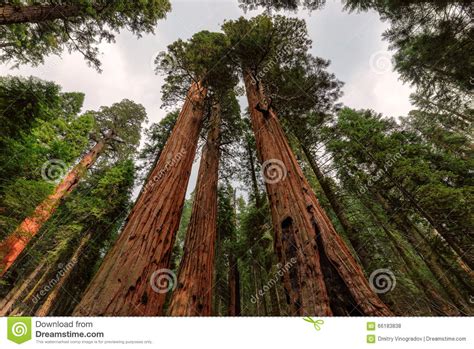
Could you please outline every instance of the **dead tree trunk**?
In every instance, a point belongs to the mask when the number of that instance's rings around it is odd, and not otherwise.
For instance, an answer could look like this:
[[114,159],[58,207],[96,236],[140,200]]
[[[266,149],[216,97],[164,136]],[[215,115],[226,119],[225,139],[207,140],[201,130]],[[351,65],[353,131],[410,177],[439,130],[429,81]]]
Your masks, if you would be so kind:
[[0,276],[4,275],[25,248],[31,239],[38,233],[42,226],[51,216],[59,204],[62,198],[73,191],[84,174],[95,162],[98,157],[104,150],[109,139],[113,137],[113,133],[110,132],[107,136],[98,142],[64,178],[56,187],[53,193],[50,195],[41,203],[36,207],[32,215],[24,219],[18,228],[3,241],[0,247]]
[[173,316],[210,316],[212,311],[213,277],[214,256],[217,230],[217,193],[218,177],[221,116],[219,103],[212,107],[210,125],[205,146],[202,153],[199,170],[195,196],[190,221],[187,229],[183,256],[179,267],[177,288],[173,293],[168,313]]
[[161,284],[161,280],[172,278],[169,268],[171,254],[179,224],[190,174],[204,115],[204,102],[207,91],[198,83],[194,83],[191,87],[176,124],[146,185],[145,189],[133,208],[117,241],[106,257],[73,313],[77,316],[91,315],[129,316],[161,315],[166,293],[173,286],[168,283]]
[[392,314],[370,287],[361,268],[356,262],[340,236],[336,232],[302,172],[290,147],[270,101],[266,98],[262,85],[254,79],[250,70],[244,70],[244,77],[253,130],[255,135],[258,153],[266,179],[266,186],[271,208],[275,234],[275,249],[283,266],[289,264],[290,268],[283,278],[291,315],[332,315],[331,307],[320,260],[321,253],[327,259],[344,283],[353,308],[348,310],[349,314],[356,310],[361,314],[376,316]]

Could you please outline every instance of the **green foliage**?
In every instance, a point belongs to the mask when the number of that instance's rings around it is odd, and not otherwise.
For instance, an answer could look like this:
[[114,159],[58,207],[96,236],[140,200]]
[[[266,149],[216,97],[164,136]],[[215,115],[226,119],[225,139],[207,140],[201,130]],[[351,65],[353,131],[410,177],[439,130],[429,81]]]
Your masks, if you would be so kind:
[[140,169],[144,176],[145,174],[152,169],[152,166],[159,158],[164,147],[175,125],[180,112],[176,110],[169,113],[161,120],[157,123],[152,124],[145,132],[146,138],[145,144],[139,155],[139,160],[141,160]]
[[108,42],[113,42],[116,34],[124,27],[139,37],[144,33],[153,33],[158,20],[162,19],[171,8],[169,0],[138,0],[134,1],[116,0],[111,1],[103,0],[65,0],[30,1],[16,0],[12,1],[2,0],[0,4],[0,8],[12,5],[21,13],[39,5],[44,6],[45,13],[40,14],[38,18],[27,19],[14,23],[0,23],[0,61],[5,63],[12,61],[15,65],[24,64],[37,65],[43,63],[45,56],[52,54],[61,54],[64,50],[80,52],[90,65],[100,70],[99,50],[97,44],[103,41]]
[[378,11],[383,19],[390,23],[390,28],[382,35],[390,42],[390,48],[395,50],[394,60],[395,68],[399,73],[402,80],[410,83],[416,87],[416,92],[413,98],[418,107],[432,111],[433,107],[459,111],[469,110],[470,118],[472,123],[472,109],[470,102],[473,86],[471,77],[474,76],[474,66],[472,59],[474,48],[472,40],[473,32],[472,23],[472,3],[468,1],[445,1],[359,0],[346,0],[346,7],[352,10],[363,10],[374,9]]
[[114,155],[126,158],[131,154],[135,152],[136,148],[139,144],[141,136],[141,124],[147,121],[147,114],[143,106],[127,99],[125,99],[120,102],[116,103],[109,107],[102,106],[99,111],[92,111],[88,112],[94,119],[96,123],[96,130],[95,139],[97,140],[103,137],[110,138],[108,141]]
[[205,31],[197,32],[189,41],[184,41],[180,39],[168,46],[168,50],[155,58],[156,71],[166,74],[163,89],[163,100],[165,105],[171,105],[177,101],[183,99],[186,95],[191,83],[201,81],[203,85],[210,89],[212,93],[219,94],[226,94],[228,90],[234,88],[238,81],[236,73],[232,67],[228,55],[230,48],[228,39],[224,34]]
[[228,37],[232,48],[231,56],[234,61],[239,63],[238,65],[244,69],[250,69],[253,74],[264,73],[264,68],[275,66],[285,67],[305,59],[307,52],[311,45],[311,41],[308,37],[306,25],[303,20],[281,16],[276,16],[272,17],[265,15],[261,15],[250,19],[241,17],[237,20],[229,21],[225,21],[222,27],[223,30]]
[[[468,168],[472,168],[472,151],[469,147],[470,141],[461,135],[436,125],[430,124],[423,126],[416,122],[417,112],[412,113],[411,117],[404,121],[404,128],[400,128],[394,121],[383,119],[378,115],[370,111],[357,111],[346,108],[339,113],[336,125],[327,130],[330,137],[327,148],[334,154],[337,165],[346,169],[348,174],[359,184],[359,191],[363,193],[369,191],[377,190],[392,198],[402,206],[408,205],[411,216],[420,215],[426,219],[431,220],[447,239],[461,246],[469,246],[473,239],[469,226],[473,224],[473,206],[469,199],[472,195],[472,174]],[[443,139],[455,141],[456,149]],[[416,205],[420,206],[423,212]]]
[[61,165],[58,171],[65,172],[89,146],[89,134],[94,126],[94,119],[89,115],[77,115],[81,108],[84,96],[80,93],[62,93],[60,87],[53,83],[33,78],[1,77],[0,82],[0,120],[5,126],[2,130],[0,138],[0,238],[14,230],[20,221],[30,213],[38,203],[42,201],[53,188],[54,183],[48,182],[44,175],[43,167],[48,165],[51,160],[58,161]]
[[[104,164],[87,175],[72,194],[68,196],[42,228],[27,249],[15,264],[13,272],[9,276],[9,284],[15,284],[28,276],[42,261],[47,262],[41,272],[46,274],[45,280],[50,280],[55,277],[57,272],[56,267],[64,270],[64,266],[69,265],[72,275],[62,287],[60,291],[62,295],[61,302],[54,307],[59,307],[60,315],[69,315],[99,265],[105,250],[109,249],[116,237],[119,229],[131,205],[131,198],[135,175],[134,163],[129,159],[112,164]],[[76,249],[84,238],[88,239],[86,244],[76,260],[71,259]],[[46,295],[42,295],[39,303],[27,302],[24,304],[32,308],[27,310],[31,312],[45,300]],[[0,291],[4,293],[9,287],[7,283]],[[45,292],[53,290],[49,286]]]
[[268,10],[273,10],[273,9],[277,11],[282,10],[287,10],[296,11],[299,7],[303,7],[311,10],[315,10],[321,7],[325,4],[325,0],[239,0],[240,6],[245,10],[253,10],[262,7]]

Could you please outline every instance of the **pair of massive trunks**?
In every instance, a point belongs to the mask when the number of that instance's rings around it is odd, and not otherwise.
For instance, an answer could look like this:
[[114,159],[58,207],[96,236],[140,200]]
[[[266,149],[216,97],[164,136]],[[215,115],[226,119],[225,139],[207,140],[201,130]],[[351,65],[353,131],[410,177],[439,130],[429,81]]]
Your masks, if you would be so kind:
[[[275,248],[281,263],[289,268],[282,278],[292,315],[333,315],[335,309],[345,309],[346,314],[357,313],[368,315],[392,315],[371,289],[362,271],[316,199],[296,160],[274,111],[267,102],[261,87],[247,71],[244,76],[259,159],[265,166],[275,160],[285,173],[279,181],[267,181],[266,186],[271,208],[275,234]],[[175,286],[171,284],[161,285],[154,284],[161,273],[169,273],[170,257],[179,223],[192,164],[204,116],[205,89],[195,83],[190,90],[175,127],[117,242],[107,256],[75,311],[75,315],[162,315],[167,291]],[[201,161],[195,201],[186,239],[184,255],[169,309],[171,315],[211,315],[212,269],[214,255],[218,151],[219,130],[211,127]],[[347,292],[341,304],[332,304],[328,284],[335,282]]]

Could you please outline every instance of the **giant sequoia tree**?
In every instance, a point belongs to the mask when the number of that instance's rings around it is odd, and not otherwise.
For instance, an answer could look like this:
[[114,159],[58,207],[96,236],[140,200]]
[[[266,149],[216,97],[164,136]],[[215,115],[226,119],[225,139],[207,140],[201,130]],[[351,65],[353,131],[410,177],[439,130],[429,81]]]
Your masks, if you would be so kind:
[[101,63],[98,57],[99,52],[96,44],[103,40],[109,42],[114,41],[114,34],[123,28],[127,28],[139,37],[144,33],[152,33],[158,20],[164,18],[166,14],[171,8],[168,0],[122,1],[91,0],[81,1],[58,1],[54,0],[42,1],[18,1],[1,0],[0,5],[0,61],[5,62],[12,61],[17,65],[26,63],[37,65],[43,62],[45,56],[49,54],[60,54],[64,49],[80,52],[91,66],[99,68]]
[[[388,118],[369,110],[354,110],[337,103],[343,86],[328,69],[330,62],[310,54],[311,43],[303,20],[271,15],[272,10],[318,9],[325,0],[239,0],[244,9],[265,8],[267,14],[224,22],[221,32],[200,31],[188,39],[175,41],[155,59],[156,71],[164,75],[162,106],[173,108],[164,119],[148,128],[136,181],[134,160],[146,114],[143,107],[127,100],[93,112],[81,113],[84,94],[62,92],[58,85],[31,78],[0,78],[0,268],[0,315],[187,316],[236,315],[363,315],[367,316],[410,315],[472,315],[469,297],[474,292],[472,243],[472,107],[468,97],[472,91],[470,54],[472,47],[471,4],[465,1],[344,0],[347,10],[376,10],[390,26],[384,35],[395,51],[394,64],[402,79],[417,88],[411,97],[417,109],[398,119]],[[96,43],[112,40],[116,31],[128,26],[134,34],[153,32],[154,25],[169,9],[169,1],[0,1],[0,60],[37,64],[49,53],[59,54],[64,48],[81,52],[89,63],[99,68]],[[186,195],[197,148],[201,150],[196,187],[188,200]],[[51,162],[61,164],[62,176],[51,181],[41,168]],[[249,109],[241,115],[238,97],[246,93]],[[392,278],[385,286],[376,282],[381,273]],[[130,197],[143,183],[134,205]]]
[[[117,243],[107,256],[80,304],[76,309],[75,314],[143,315],[161,314],[166,296],[165,292],[157,292],[155,282],[159,282],[163,273],[167,273],[170,266],[170,259],[179,223],[192,164],[205,115],[207,93],[228,84],[232,79],[221,78],[229,75],[227,61],[221,59],[226,46],[226,38],[221,34],[203,32],[196,34],[188,43],[179,40],[168,47],[168,52],[157,58],[158,69],[170,72],[170,63],[175,71],[167,76],[164,91],[165,100],[182,99],[184,86],[191,85],[179,117],[167,142],[137,202]],[[140,263],[135,262],[139,256]],[[113,297],[115,302],[109,302]]]
[[34,212],[23,220],[17,229],[4,239],[0,247],[1,257],[0,271],[2,276],[15,261],[32,237],[36,235],[45,221],[47,221],[64,196],[70,193],[76,186],[82,176],[96,161],[108,146],[115,150],[120,149],[120,154],[125,154],[139,143],[141,124],[146,118],[146,113],[143,107],[127,99],[110,107],[103,107],[99,112],[93,113],[97,124],[97,132],[101,137],[96,143],[65,176],[50,195],[35,208]]
[[94,166],[77,188],[62,204],[40,231],[41,239],[35,239],[27,248],[10,272],[6,284],[1,287],[2,300],[0,304],[0,314],[5,315],[34,314],[38,316],[53,315],[69,315],[89,282],[96,265],[101,259],[101,251],[111,243],[126,214],[134,181],[134,169],[133,162],[129,160],[104,161]]
[[202,152],[192,211],[184,245],[184,254],[179,267],[177,288],[173,293],[169,311],[169,315],[212,315],[212,301],[214,285],[213,279],[215,260],[215,248],[217,236],[217,197],[219,165],[221,157],[221,144],[229,144],[236,136],[238,128],[235,122],[239,116],[238,104],[232,91],[227,91],[227,96],[218,90],[211,100],[209,124],[209,129]]
[[245,84],[253,129],[255,136],[259,158],[267,175],[266,186],[270,204],[275,235],[275,249],[282,264],[294,264],[284,278],[285,289],[293,314],[351,314],[356,313],[389,316],[390,312],[370,287],[362,271],[322,208],[303,174],[289,145],[276,113],[265,90],[265,67],[279,65],[283,67],[290,65],[294,61],[307,59],[306,53],[310,44],[304,23],[298,20],[281,17],[270,18],[265,16],[260,16],[249,20],[241,19],[224,23],[223,29],[230,38],[235,58],[239,61]]

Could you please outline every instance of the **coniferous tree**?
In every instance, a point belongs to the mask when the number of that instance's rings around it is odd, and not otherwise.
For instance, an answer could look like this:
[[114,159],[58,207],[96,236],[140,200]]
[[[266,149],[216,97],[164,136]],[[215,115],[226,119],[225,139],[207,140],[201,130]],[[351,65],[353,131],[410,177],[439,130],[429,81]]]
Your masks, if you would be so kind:
[[[309,43],[303,21],[276,16],[273,20],[265,15],[249,20],[241,19],[224,23],[223,29],[230,38],[234,54],[239,63],[244,78],[253,129],[255,134],[258,153],[265,172],[268,165],[280,177],[265,181],[271,209],[275,235],[275,247],[281,263],[284,265],[293,261],[294,265],[284,277],[285,289],[293,314],[324,314],[341,313],[350,314],[355,311],[364,314],[388,315],[390,312],[370,287],[361,269],[340,237],[336,232],[306,180],[289,145],[270,99],[265,93],[263,68],[269,64],[284,66],[289,65],[296,60],[306,60]],[[324,278],[324,275],[334,277],[340,288],[346,289],[346,300],[339,297],[330,298]],[[277,55],[281,50],[285,53]],[[276,163],[278,168],[272,168]]]
[[100,111],[92,114],[97,124],[97,132],[101,137],[96,143],[65,176],[50,195],[35,208],[32,214],[24,219],[16,230],[5,238],[0,247],[1,255],[0,269],[2,276],[15,261],[33,236],[35,236],[57,207],[63,197],[73,191],[82,176],[96,161],[99,156],[109,147],[123,155],[139,143],[141,124],[146,118],[144,107],[128,100],[124,100],[109,107],[102,107]]
[[0,5],[0,61],[5,62],[13,61],[15,65],[28,64],[38,65],[44,61],[44,57],[50,54],[59,54],[66,49],[70,51],[77,51],[81,53],[89,64],[100,70],[99,49],[95,46],[99,41],[114,42],[114,34],[123,28],[127,28],[139,37],[144,33],[153,33],[157,21],[163,18],[171,8],[169,0],[123,1],[89,0],[83,1],[70,0],[66,1],[49,0],[45,1],[17,1],[1,0]]

